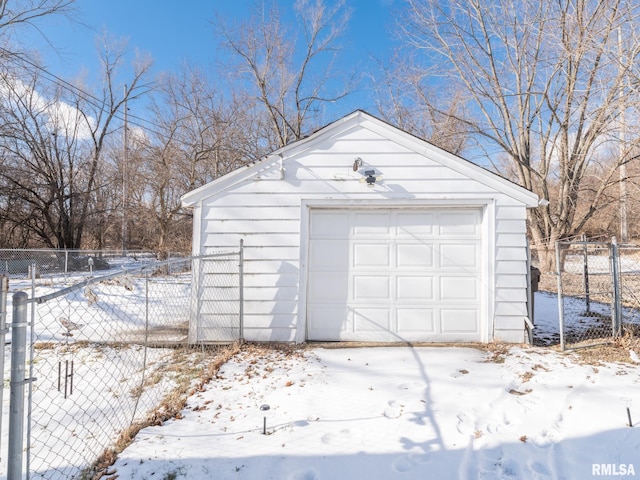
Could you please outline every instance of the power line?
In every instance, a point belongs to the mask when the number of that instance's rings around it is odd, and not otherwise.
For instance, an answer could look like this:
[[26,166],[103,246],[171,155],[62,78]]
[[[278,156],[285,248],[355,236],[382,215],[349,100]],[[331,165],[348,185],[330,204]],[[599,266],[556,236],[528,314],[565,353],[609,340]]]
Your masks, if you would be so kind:
[[[23,55],[9,51],[0,46],[0,54],[4,54],[9,60],[15,64],[19,61],[41,72],[45,75],[45,79],[77,95],[91,105],[98,109],[103,109],[103,100],[73,84],[67,81],[27,58]],[[169,133],[162,133],[163,126],[156,123],[150,120],[131,114],[127,112],[128,116],[126,122],[154,135],[166,141],[176,140],[187,145],[191,143],[191,139],[173,128]],[[115,118],[125,123],[125,119],[116,111],[113,115]],[[130,118],[137,120],[133,122]],[[249,158],[254,158],[250,154]],[[150,128],[149,125],[156,128]],[[146,123],[147,125],[140,122]]]
[[[99,109],[103,108],[103,100],[58,76],[20,54],[9,51],[0,46],[0,52],[7,56],[8,60],[16,64],[18,61],[40,71],[50,78],[45,78],[59,86],[79,96],[88,103],[94,107]],[[165,139],[176,138],[176,135],[168,135],[152,128],[139,122],[143,122],[152,126],[158,129],[162,129],[162,126],[152,121],[129,113],[126,121],[131,124],[160,137]],[[113,116],[124,123],[125,119],[116,112]],[[131,118],[138,120],[132,122]]]

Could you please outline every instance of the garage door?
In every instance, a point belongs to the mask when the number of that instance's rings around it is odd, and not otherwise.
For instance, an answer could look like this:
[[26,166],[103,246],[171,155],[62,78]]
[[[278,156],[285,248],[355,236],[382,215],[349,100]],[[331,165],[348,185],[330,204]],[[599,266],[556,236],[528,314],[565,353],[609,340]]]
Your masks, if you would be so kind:
[[481,210],[452,208],[415,210],[319,209],[311,211],[308,264],[307,317],[307,336],[309,340],[336,341],[374,341],[383,342],[406,341],[481,341],[481,333]]

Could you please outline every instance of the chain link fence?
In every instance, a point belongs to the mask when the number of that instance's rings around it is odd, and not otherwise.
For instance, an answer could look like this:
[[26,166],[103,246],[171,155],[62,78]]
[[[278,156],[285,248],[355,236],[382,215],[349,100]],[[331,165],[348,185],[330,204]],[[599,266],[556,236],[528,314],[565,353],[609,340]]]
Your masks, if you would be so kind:
[[628,245],[622,245],[618,247],[619,262],[618,267],[619,274],[620,310],[619,320],[620,328],[620,335],[626,335],[640,337],[640,246]]
[[[29,293],[26,312],[27,338],[26,387],[28,391],[25,451],[22,467],[30,479],[93,479],[97,463],[131,428],[165,409],[206,372],[210,363],[215,360],[217,348],[190,333],[203,301],[211,312],[234,318],[237,334],[234,340],[241,336],[241,283],[240,250],[207,256],[150,263],[132,268],[125,268],[102,276],[74,277],[67,271],[64,285],[56,282],[58,272],[43,271],[37,276],[35,266],[30,269],[32,279],[18,280],[10,273],[11,290]],[[1,444],[9,448],[8,469],[12,468],[12,439],[4,426],[11,423],[14,408],[8,409],[4,399]],[[11,342],[13,333],[9,332],[9,353],[20,348]],[[12,296],[8,294],[7,311],[12,312]],[[4,378],[8,378],[9,361],[5,361]],[[14,318],[11,331],[21,323]]]
[[0,249],[0,271],[8,274],[11,279],[47,278],[52,283],[62,283],[70,279],[75,281],[80,276],[85,276],[109,273],[115,269],[130,268],[156,263],[161,260],[184,257],[185,256],[169,252],[161,256],[158,252],[148,251],[84,250],[21,249]]
[[560,339],[560,349],[594,346],[610,342],[621,335],[639,333],[640,315],[640,248],[626,245],[619,247],[614,240],[612,243],[579,241],[580,242],[557,242],[556,247],[557,281],[559,309]]

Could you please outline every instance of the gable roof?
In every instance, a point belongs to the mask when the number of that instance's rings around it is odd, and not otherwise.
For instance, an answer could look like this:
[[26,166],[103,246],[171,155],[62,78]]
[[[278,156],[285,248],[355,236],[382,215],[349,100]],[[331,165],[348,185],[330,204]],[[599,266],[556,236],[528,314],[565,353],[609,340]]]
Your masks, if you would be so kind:
[[342,118],[321,128],[309,136],[291,143],[267,155],[257,162],[240,168],[183,195],[181,199],[183,207],[192,207],[208,197],[256,175],[260,170],[265,162],[275,160],[286,161],[286,158],[314,148],[319,142],[348,130],[358,125],[368,129],[404,147],[441,164],[522,202],[528,207],[534,207],[538,205],[538,195],[492,172],[461,157],[448,152],[432,144],[375,117],[367,112],[360,110],[356,110]]

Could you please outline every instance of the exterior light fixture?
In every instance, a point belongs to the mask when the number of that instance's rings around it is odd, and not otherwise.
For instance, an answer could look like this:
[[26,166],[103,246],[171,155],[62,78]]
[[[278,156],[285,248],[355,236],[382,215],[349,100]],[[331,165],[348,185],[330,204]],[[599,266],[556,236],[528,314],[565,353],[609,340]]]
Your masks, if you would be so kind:
[[376,181],[375,172],[375,170],[368,170],[364,172],[366,176],[365,180],[367,184],[368,187],[373,187]]

